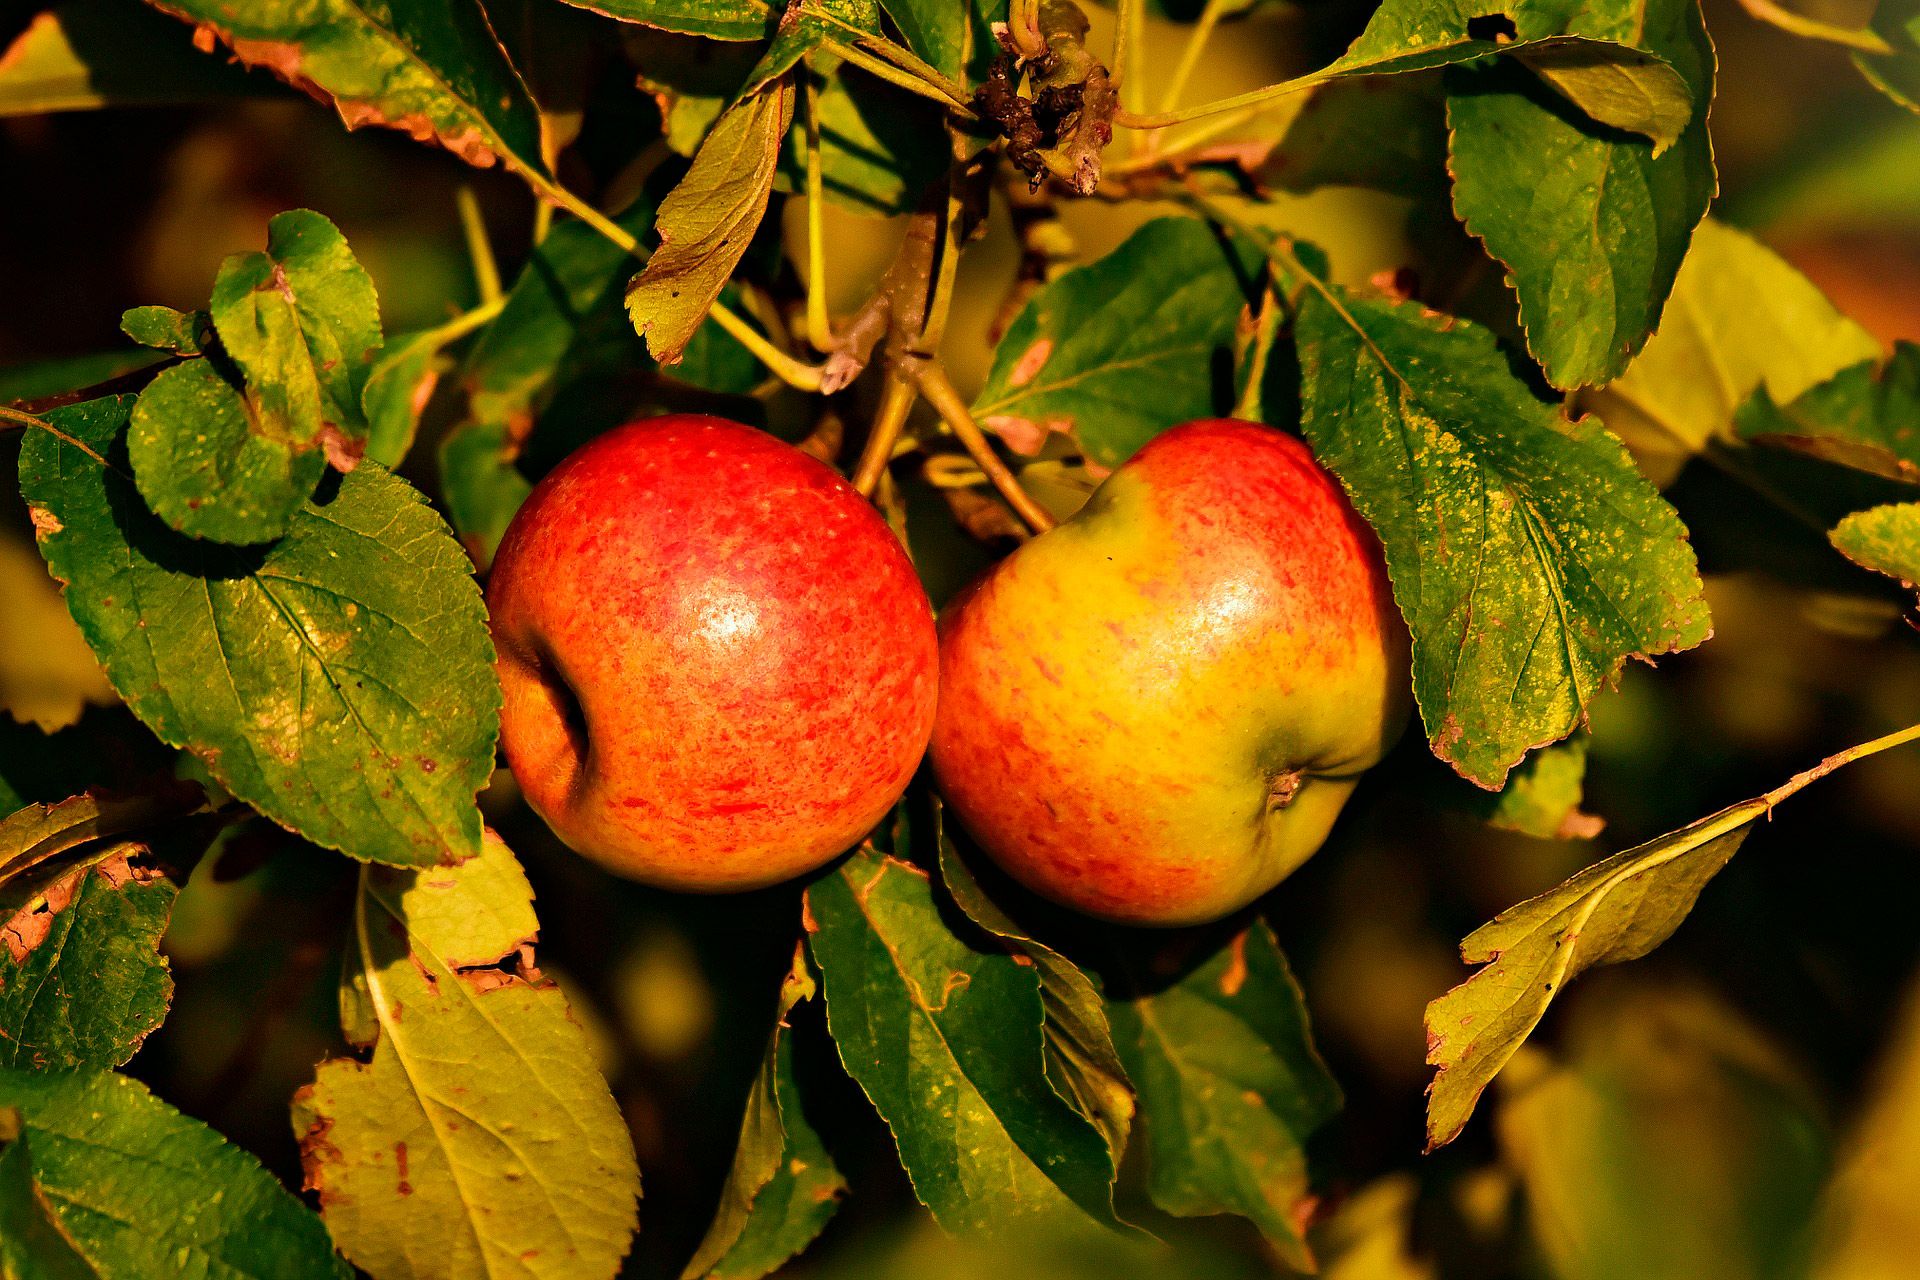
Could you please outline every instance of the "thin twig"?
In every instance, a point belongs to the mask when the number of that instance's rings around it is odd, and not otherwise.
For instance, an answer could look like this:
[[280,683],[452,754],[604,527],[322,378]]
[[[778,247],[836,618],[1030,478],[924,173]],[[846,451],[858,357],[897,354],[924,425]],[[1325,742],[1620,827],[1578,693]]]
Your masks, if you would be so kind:
[[864,496],[871,497],[893,456],[896,443],[918,396],[918,389],[912,381],[897,374],[888,378],[866,442],[852,476],[853,487]]
[[455,200],[480,300],[483,304],[495,301],[502,296],[501,278],[479,206],[471,188],[464,184],[456,189]]
[[809,343],[822,354],[832,351],[834,340],[826,298],[825,271],[823,171],[818,93],[809,67],[803,71],[806,155],[807,251],[806,318]]
[[926,361],[913,370],[921,392],[954,433],[1003,498],[1030,528],[1040,533],[1055,526],[1053,518],[1020,484],[1017,478],[1000,459],[938,361]]

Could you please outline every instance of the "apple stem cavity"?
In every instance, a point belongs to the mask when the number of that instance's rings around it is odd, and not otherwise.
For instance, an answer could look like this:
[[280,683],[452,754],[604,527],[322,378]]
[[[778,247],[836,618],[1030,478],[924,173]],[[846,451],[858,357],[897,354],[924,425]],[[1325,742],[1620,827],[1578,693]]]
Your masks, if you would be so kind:
[[1270,781],[1267,802],[1267,812],[1272,813],[1285,809],[1292,803],[1305,781],[1304,771],[1296,767],[1277,772]]

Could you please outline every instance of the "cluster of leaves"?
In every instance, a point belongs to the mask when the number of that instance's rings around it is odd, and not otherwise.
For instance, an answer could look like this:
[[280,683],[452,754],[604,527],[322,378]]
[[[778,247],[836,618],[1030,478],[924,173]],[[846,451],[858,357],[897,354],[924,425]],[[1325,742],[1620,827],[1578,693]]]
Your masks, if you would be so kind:
[[[1840,554],[1910,585],[1920,582],[1920,352],[1883,353],[1765,246],[1711,219],[1713,51],[1692,0],[1532,1],[1483,15],[1433,0],[1389,0],[1328,67],[1232,105],[1314,96],[1277,141],[1216,152],[1195,132],[1101,170],[1095,139],[1115,125],[1151,126],[1056,4],[921,0],[389,1],[381,7],[155,0],[195,36],[329,104],[347,125],[393,126],[479,166],[501,164],[561,211],[512,286],[435,328],[386,338],[372,281],[332,223],[306,210],[274,218],[264,248],[227,258],[201,311],[136,308],[122,324],[163,363],[139,390],[26,414],[19,476],[43,557],[135,725],[40,752],[0,789],[0,1261],[47,1274],[142,1276],[200,1254],[253,1274],[469,1275],[611,1275],[634,1230],[640,1178],[624,1124],[560,993],[537,969],[531,888],[474,803],[492,770],[499,698],[474,566],[482,568],[540,466],[604,423],[671,403],[719,404],[766,416],[768,370],[804,395],[809,431],[886,336],[886,358],[994,474],[978,424],[1026,454],[1021,474],[1099,476],[1174,423],[1231,409],[1304,434],[1379,535],[1413,643],[1413,690],[1432,751],[1488,795],[1491,820],[1549,836],[1592,833],[1578,809],[1587,709],[1625,664],[1700,645],[1711,624],[1686,530],[1621,436],[1747,472],[1788,456]],[[945,835],[937,800],[916,791],[892,824],[812,882],[723,1203],[688,1275],[762,1276],[809,1244],[846,1185],[814,1126],[788,1015],[818,998],[840,1064],[885,1121],[916,1194],[946,1230],[1012,1236],[1042,1227],[1137,1238],[1113,1206],[1128,1146],[1144,1149],[1151,1202],[1168,1215],[1240,1214],[1291,1264],[1308,1266],[1306,1139],[1340,1107],[1274,932],[1259,919],[1149,942],[1042,914]],[[158,944],[187,867],[251,814],[362,863],[339,1001],[347,1056],[323,1063],[292,1105],[318,1218],[243,1155],[116,1073],[165,1016],[171,984]],[[1430,1140],[1449,1140],[1570,978],[1662,943],[1759,815],[1853,753],[1671,835],[1604,860],[1467,939],[1478,974],[1432,1005]],[[1094,191],[1165,196],[1183,205],[1100,259],[1022,288],[984,386],[968,406],[928,360],[945,286],[994,168],[1026,145],[1049,200]],[[917,218],[883,305],[814,338],[825,366],[795,357],[758,232],[787,194]],[[1266,191],[1281,183],[1369,185],[1409,195],[1472,237],[1462,277],[1491,264],[1511,290],[1450,290],[1442,253],[1417,291],[1343,287],[1317,250],[1286,235]],[[111,64],[97,0],[76,0],[32,25],[0,69],[0,100],[31,109],[251,91],[205,55]],[[600,210],[558,183],[558,159],[577,129],[564,86],[615,39],[658,104],[665,160],[622,207]],[[448,370],[460,414],[439,445],[442,517],[397,473]],[[1014,137],[974,89],[1025,77],[1058,106],[1047,137]],[[1862,67],[1900,95],[1914,34],[1887,22]]]

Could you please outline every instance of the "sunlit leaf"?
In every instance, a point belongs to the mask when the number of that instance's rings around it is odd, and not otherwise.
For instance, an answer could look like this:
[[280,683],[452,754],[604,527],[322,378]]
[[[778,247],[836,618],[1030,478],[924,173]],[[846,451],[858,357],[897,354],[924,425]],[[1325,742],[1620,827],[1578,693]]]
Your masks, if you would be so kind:
[[538,928],[526,879],[508,848],[489,832],[479,856],[457,867],[407,871],[366,868],[357,897],[346,965],[366,995],[371,1024],[347,1027],[352,1036],[372,1032],[371,1060],[331,1059],[296,1097],[293,1120],[310,1186],[319,1189],[323,1215],[337,1245],[354,1264],[383,1279],[484,1280],[503,1275],[576,1280],[613,1276],[635,1229],[639,1176],[626,1127],[561,992],[532,968],[531,943]]
[[1412,631],[1415,693],[1432,748],[1470,780],[1493,789],[1531,748],[1563,738],[1581,723],[1585,707],[1630,656],[1649,657],[1694,646],[1709,635],[1708,612],[1684,526],[1595,418],[1573,420],[1517,377],[1491,333],[1467,321],[1433,316],[1416,307],[1336,293],[1308,293],[1296,324],[1302,379],[1302,430],[1382,538],[1398,604]]
[[566,0],[571,3],[625,22],[638,23],[681,34],[733,41],[761,40],[771,35],[780,11],[768,0]]
[[478,851],[480,830],[474,795],[491,774],[499,697],[483,610],[467,558],[416,490],[369,461],[323,491],[294,517],[286,537],[266,548],[232,548],[185,539],[146,511],[124,470],[123,430],[133,401],[121,396],[56,411],[49,416],[59,432],[29,431],[20,455],[21,479],[42,550],[79,626],[129,707],[167,744],[193,751],[228,791],[312,841],[369,860],[415,865],[458,860]]
[[752,95],[724,113],[695,156],[690,170],[660,207],[656,227],[662,243],[627,289],[626,302],[630,317],[656,359],[668,364],[678,359],[746,251],[766,211],[782,143],[793,114],[794,89],[788,82]]
[[1589,839],[1599,834],[1604,825],[1602,819],[1581,810],[1590,736],[1583,730],[1560,742],[1536,751],[1510,773],[1499,792],[1483,797],[1480,809],[1489,825],[1545,839]]
[[1811,282],[1756,238],[1710,217],[1697,229],[1655,335],[1619,378],[1583,397],[1582,403],[1599,411],[1611,428],[1641,451],[1689,455],[1731,434],[1735,413],[1761,386],[1775,402],[1785,403],[1849,366],[1879,357],[1879,344],[1860,326],[1839,313]]
[[[141,395],[128,436],[128,454],[142,495],[155,512],[181,533],[236,543],[259,543],[280,536],[313,491],[328,461],[348,470],[364,450],[367,434],[360,397],[382,335],[372,282],[334,225],[318,214],[298,209],[271,219],[267,250],[228,256],[215,282],[209,314],[226,359],[217,367],[207,359],[165,370]],[[173,325],[176,331],[193,323],[185,317]]]
[[1428,1006],[1429,1064],[1438,1068],[1428,1095],[1428,1149],[1450,1142],[1462,1130],[1483,1090],[1520,1048],[1565,984],[1592,967],[1640,958],[1664,942],[1687,916],[1703,888],[1741,846],[1753,823],[1773,807],[1768,798],[1736,804],[1678,831],[1600,861],[1549,892],[1501,913],[1462,942],[1462,959],[1482,969]]
[[1836,463],[1910,484],[1920,484],[1920,345],[1901,341],[1883,366],[1871,360],[1846,368],[1784,404],[1776,403],[1765,387],[1758,389],[1736,416],[1738,435],[1749,441],[1797,450]]
[[1831,531],[1830,538],[1836,548],[1851,560],[1865,568],[1898,579],[1910,587],[1920,586],[1920,502],[1884,505],[1848,515]]

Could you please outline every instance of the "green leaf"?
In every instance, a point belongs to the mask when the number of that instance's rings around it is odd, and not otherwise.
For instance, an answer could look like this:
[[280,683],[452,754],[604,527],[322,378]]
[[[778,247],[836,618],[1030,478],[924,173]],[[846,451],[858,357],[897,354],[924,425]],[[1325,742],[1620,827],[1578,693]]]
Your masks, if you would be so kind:
[[1854,53],[1855,64],[1871,83],[1894,101],[1913,111],[1920,112],[1920,0],[1878,0],[1870,26],[1891,48],[1887,54]]
[[678,359],[746,251],[766,211],[782,143],[793,115],[794,87],[785,82],[743,100],[723,114],[695,156],[690,170],[660,207],[656,227],[662,243],[627,289],[626,305],[635,328],[646,340],[653,357],[669,365]]
[[635,1231],[639,1176],[626,1126],[562,993],[533,968],[532,943],[538,929],[530,888],[510,850],[489,832],[479,856],[457,867],[415,871],[367,868],[362,873],[346,967],[374,1015],[369,1026],[347,1025],[351,1038],[373,1033],[372,1060],[330,1059],[295,1097],[293,1115],[309,1186],[319,1189],[323,1215],[338,1247],[354,1264],[376,1276],[447,1280],[513,1275],[572,1279],[613,1275]]
[[[1135,1096],[1115,1046],[1102,995],[1089,977],[1063,955],[1028,935],[986,892],[944,830],[939,830],[940,877],[956,904],[975,923],[1000,938],[1017,955],[1031,962],[1039,975],[1043,1008],[1047,1075],[1056,1091],[1102,1132],[1116,1172],[1124,1153],[1136,1106]],[[938,830],[943,822],[936,800],[935,823]]]
[[1849,559],[1865,568],[1897,579],[1910,587],[1920,587],[1920,502],[1884,505],[1848,515],[1831,531],[1830,538],[1834,546]]
[[1666,49],[1649,42],[1645,25],[1648,0],[1619,0],[1597,6],[1559,0],[1530,0],[1499,10],[1455,0],[1390,0],[1376,9],[1360,36],[1323,74],[1346,77],[1396,74],[1488,60],[1493,55],[1506,55],[1530,69],[1552,92],[1599,124],[1644,135],[1660,151],[1673,144],[1691,117],[1697,91]]
[[[254,1160],[210,1129],[172,1109],[130,1078],[109,1073],[30,1073],[0,1068],[0,1108],[13,1108],[21,1116],[31,1192],[87,1270],[81,1274],[119,1280],[181,1275],[275,1280],[346,1279],[350,1271],[334,1253],[321,1221]],[[14,1142],[0,1156],[0,1164],[16,1160]],[[16,1164],[0,1181],[22,1177]]]
[[1785,403],[1851,365],[1879,357],[1880,345],[1865,329],[1839,313],[1809,280],[1756,238],[1709,217],[1699,227],[1677,278],[1658,330],[1621,377],[1582,398],[1624,438],[1657,451],[1691,454],[1730,434],[1736,411],[1761,386],[1773,399]]
[[777,10],[768,0],[565,0],[567,2],[624,22],[638,23],[679,34],[734,41],[761,40],[770,35],[777,19]]
[[[911,210],[925,188],[946,169],[945,148],[932,144],[942,133],[940,105],[844,64],[828,53],[815,53],[802,72],[813,79],[820,118],[823,192],[834,203],[861,213],[888,215]],[[752,48],[718,44],[631,27],[624,41],[640,69],[640,82],[663,104],[669,146],[682,155],[693,155],[726,105],[735,101],[756,64]],[[789,128],[775,180],[775,190],[790,193],[804,191],[806,130]]]
[[411,450],[422,414],[442,374],[442,349],[451,341],[442,327],[396,337],[383,348],[363,388],[361,406],[368,425],[364,455],[386,467],[397,467]]
[[1620,14],[1620,29],[1669,62],[1691,86],[1692,118],[1675,143],[1663,150],[1646,138],[1623,136],[1581,118],[1523,67],[1506,62],[1448,72],[1450,152],[1455,211],[1495,258],[1507,265],[1532,353],[1559,388],[1604,384],[1619,376],[1656,327],[1692,236],[1715,192],[1716,180],[1706,123],[1713,85],[1713,50],[1694,0],[1646,0]]
[[441,486],[449,517],[471,559],[482,568],[488,566],[511,520],[531,492],[532,485],[513,463],[513,444],[505,428],[498,423],[472,422],[458,427],[443,439],[438,455]]
[[163,306],[142,306],[123,312],[121,330],[141,345],[169,351],[186,356],[201,355],[212,342],[211,318],[203,311],[183,312]]
[[504,311],[504,299],[474,310],[434,328],[396,338],[383,347],[361,392],[361,404],[369,427],[365,454],[388,468],[396,468],[411,450],[421,417],[449,362],[444,355],[445,349]]
[[682,1275],[682,1280],[758,1280],[796,1255],[817,1237],[837,1208],[847,1184],[802,1109],[786,1021],[796,1004],[817,994],[803,949],[797,947],[791,970],[783,982],[765,1058],[748,1099],[738,1146],[715,1220]]
[[279,213],[269,222],[267,250],[232,255],[224,261],[215,282],[209,312],[226,353],[243,374],[249,402],[259,418],[255,430],[301,447],[312,447],[329,427],[342,438],[328,447],[355,456],[365,436],[359,398],[383,338],[374,284],[337,228],[323,216],[305,209]]
[[[1413,73],[1383,78],[1335,80],[1319,87],[1291,122],[1261,172],[1289,191],[1305,192],[1332,185],[1357,186],[1418,199],[1445,188],[1447,135],[1440,77]],[[1366,146],[1353,145],[1358,136],[1369,140]]]
[[0,879],[11,878],[91,841],[132,831],[148,824],[182,816],[200,807],[205,801],[199,785],[167,780],[146,789],[123,794],[86,792],[55,802],[34,802],[0,819]]
[[[505,425],[519,441],[532,432],[534,417],[562,379],[600,357],[627,367],[647,359],[624,312],[620,290],[631,269],[632,257],[582,222],[557,224],[535,250],[509,291],[502,311],[482,333],[468,354],[460,376],[476,420]],[[653,226],[654,205],[644,195],[614,220],[631,235],[642,236]]]
[[29,1143],[19,1111],[14,1108],[0,1108],[0,1276],[29,1278],[33,1280],[96,1280],[98,1275],[61,1232],[50,1207],[37,1193],[33,1179]]
[[[319,481],[327,460],[348,471],[364,450],[367,433],[359,396],[382,338],[373,284],[336,228],[321,215],[298,209],[271,219],[267,251],[230,255],[221,266],[208,312],[227,361],[189,363],[163,372],[142,395],[129,436],[129,455],[142,496],[173,528],[192,536],[245,544],[278,538]],[[147,315],[135,327],[150,330],[160,318]]]
[[330,102],[349,129],[369,124],[403,130],[421,142],[434,142],[480,168],[501,160],[509,167],[532,174],[544,173],[539,112],[495,37],[478,0],[256,0],[240,6],[226,0],[148,0],[158,8],[197,26],[196,39],[219,39],[241,63],[261,67],[324,102]]
[[0,117],[122,106],[142,106],[209,101],[256,93],[265,87],[234,68],[195,52],[188,34],[156,13],[118,0],[68,0],[36,14],[0,53]]
[[782,16],[772,42],[740,90],[742,95],[753,93],[784,74],[828,40],[846,40],[850,37],[849,27],[877,35],[880,29],[880,12],[877,0],[805,0],[790,6]]
[[127,439],[128,460],[142,497],[157,516],[182,534],[226,543],[263,544],[283,535],[327,469],[324,452],[291,448],[285,441],[257,433],[243,393],[208,360],[196,359],[161,371],[140,394],[132,412]]
[[1643,957],[1670,937],[1692,908],[1703,888],[1737,851],[1756,820],[1768,812],[1778,797],[1769,796],[1739,803],[1675,832],[1597,862],[1551,891],[1506,910],[1461,943],[1463,961],[1484,968],[1427,1006],[1428,1064],[1437,1068],[1428,1097],[1428,1151],[1451,1141],[1466,1124],[1482,1091],[1526,1040],[1564,985],[1589,968]]
[[1093,1220],[1111,1223],[1112,1168],[1103,1134],[1058,1094],[1047,1077],[1040,978],[1034,967],[991,945],[977,945],[951,932],[925,872],[864,846],[807,888],[809,947],[824,977],[829,1027],[843,1063],[888,1124],[917,1196],[949,1232],[1001,1235],[1035,1224],[1091,1228]]
[[1832,462],[1911,484],[1920,482],[1920,346],[1900,341],[1883,367],[1870,360],[1844,369],[1826,381],[1803,392],[1785,405],[1778,405],[1762,386],[1736,415],[1736,432],[1747,441],[1792,449]]
[[1017,441],[1037,441],[1052,431],[1071,433],[1091,460],[1106,468],[1117,467],[1161,430],[1215,411],[1215,362],[1221,351],[1231,349],[1250,271],[1201,220],[1173,217],[1149,222],[1101,260],[1065,273],[1032,297],[998,344],[989,376],[973,407],[983,425]]
[[1489,825],[1544,839],[1591,839],[1605,827],[1602,819],[1580,810],[1590,736],[1582,730],[1563,741],[1538,750],[1509,774],[1505,784],[1497,793],[1481,796],[1478,808]]
[[881,4],[900,30],[911,50],[936,70],[956,81],[963,79],[973,56],[976,29],[973,0],[881,0]]
[[121,435],[132,401],[124,396],[58,410],[47,416],[64,438],[42,430],[27,433],[19,470],[42,550],[77,622],[125,702],[165,743],[195,752],[226,790],[314,842],[374,861],[413,865],[455,861],[478,851],[481,830],[473,796],[491,774],[499,698],[483,609],[467,559],[417,491],[376,464],[364,462],[297,512],[285,537],[268,547],[230,548],[186,540],[146,512],[124,471]]
[[114,843],[71,864],[9,878],[0,888],[0,1067],[36,1070],[118,1066],[129,1060],[165,1016],[174,991],[168,964],[158,951],[179,885],[151,861],[143,844]]
[[1587,704],[1631,655],[1645,658],[1698,645],[1710,632],[1708,612],[1684,526],[1595,418],[1573,420],[1518,379],[1490,332],[1469,322],[1424,312],[1418,306],[1310,291],[1295,324],[1302,374],[1302,430],[1382,539],[1397,601],[1412,633],[1414,689],[1432,748],[1467,778],[1492,790],[1530,749],[1563,738],[1581,724]]
[[[1268,925],[1257,920],[1225,943],[1167,973],[1134,964],[1139,939],[1123,939],[1117,948],[1126,970],[1124,989],[1110,991],[1108,1010],[1119,1052],[1139,1093],[1139,1124],[1145,1135],[1151,1199],[1166,1212],[1185,1217],[1234,1212],[1251,1220],[1291,1267],[1311,1270],[1313,1260],[1302,1233],[1309,1192],[1305,1141],[1341,1109],[1341,1092],[1312,1045],[1303,996]],[[1190,949],[1198,939],[1190,934],[1173,945]]]

